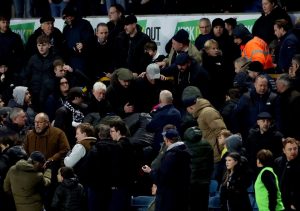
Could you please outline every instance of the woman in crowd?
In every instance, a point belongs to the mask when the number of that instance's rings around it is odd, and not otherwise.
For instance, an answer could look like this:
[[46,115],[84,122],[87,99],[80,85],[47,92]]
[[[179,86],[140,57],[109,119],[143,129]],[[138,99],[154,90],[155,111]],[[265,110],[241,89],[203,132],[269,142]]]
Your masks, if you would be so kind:
[[63,77],[58,80],[58,84],[56,84],[55,90],[47,99],[45,105],[45,113],[47,113],[51,122],[55,117],[55,113],[57,109],[61,107],[65,103],[67,95],[70,89],[69,81],[67,78]]
[[221,207],[223,211],[238,211],[242,210],[247,211],[251,211],[252,209],[249,199],[247,189],[251,183],[251,179],[247,173],[246,162],[245,158],[243,158],[236,152],[232,152],[227,155],[226,160],[226,166],[227,170],[224,176],[223,181],[221,185]]
[[280,19],[284,19],[286,20],[292,25],[291,19],[287,12],[280,7],[277,0],[262,0],[262,14],[255,22],[253,26],[252,31],[253,36],[257,36],[259,37],[269,44],[275,39],[277,39],[274,33],[274,24],[276,20]]

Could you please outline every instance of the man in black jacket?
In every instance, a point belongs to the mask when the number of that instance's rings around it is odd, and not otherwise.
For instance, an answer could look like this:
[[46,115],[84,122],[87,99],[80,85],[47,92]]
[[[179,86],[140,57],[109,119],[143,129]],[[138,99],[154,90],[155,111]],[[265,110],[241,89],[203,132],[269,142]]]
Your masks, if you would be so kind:
[[190,155],[186,146],[180,139],[179,132],[175,129],[169,129],[162,133],[167,149],[162,158],[160,167],[152,169],[146,165],[142,167],[142,170],[147,173],[150,173],[150,175],[157,187],[156,197],[155,202],[156,210],[162,211],[166,211],[170,210],[175,211],[184,211],[188,210],[188,192],[189,188],[191,171],[190,166]]
[[245,147],[248,154],[248,156],[249,162],[252,168],[255,169],[256,163],[256,154],[262,149],[267,149],[271,151],[275,158],[281,155],[282,140],[283,136],[282,134],[273,127],[271,127],[271,123],[272,117],[268,112],[262,112],[257,115],[257,126],[256,126],[251,129],[250,129],[249,133]]
[[29,60],[21,76],[24,84],[27,85],[32,96],[32,106],[36,112],[41,110],[42,102],[40,98],[40,91],[42,87],[45,80],[49,79],[52,72],[54,60],[59,57],[51,50],[51,43],[49,37],[45,35],[42,35],[37,38],[36,43],[37,48],[39,53],[34,54]]
[[298,151],[298,146],[299,142],[293,138],[286,138],[283,142],[283,149],[284,155],[279,157],[275,161],[275,166],[274,170],[278,176],[279,182],[282,198],[286,211],[299,210],[300,208],[300,201],[299,203],[300,195],[300,183],[299,179],[300,175],[300,157]]
[[22,41],[20,36],[16,33],[11,31],[10,26],[10,18],[3,15],[0,15],[0,47],[1,45],[0,52],[0,57],[2,60],[7,62],[8,69],[16,75],[20,73],[23,63],[24,49]]
[[128,15],[125,19],[125,32],[120,33],[116,40],[116,47],[115,52],[117,53],[116,62],[117,67],[127,67],[133,72],[138,74],[145,71],[142,67],[141,61],[144,54],[144,45],[150,40],[149,36],[141,31],[141,27],[137,24],[137,20],[136,16],[132,15]]
[[55,19],[53,17],[49,16],[45,16],[40,18],[40,27],[34,31],[34,33],[29,37],[25,48],[26,56],[28,59],[33,55],[38,52],[38,50],[36,44],[37,38],[41,35],[45,35],[49,37],[51,46],[53,52],[62,56],[63,56],[63,47],[64,39],[62,34],[60,30],[54,26]]

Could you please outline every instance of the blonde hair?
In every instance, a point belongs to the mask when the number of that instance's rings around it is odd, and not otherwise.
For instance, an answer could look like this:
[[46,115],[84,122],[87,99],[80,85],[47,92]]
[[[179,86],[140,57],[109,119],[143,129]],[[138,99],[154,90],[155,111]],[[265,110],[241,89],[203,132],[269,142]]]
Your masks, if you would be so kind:
[[218,139],[220,136],[224,136],[224,138],[226,138],[232,135],[231,131],[226,129],[222,129],[217,136]]
[[207,50],[213,46],[213,45],[217,45],[215,46],[219,47],[219,45],[217,41],[213,39],[209,39],[211,40],[207,40],[204,45],[204,49]]

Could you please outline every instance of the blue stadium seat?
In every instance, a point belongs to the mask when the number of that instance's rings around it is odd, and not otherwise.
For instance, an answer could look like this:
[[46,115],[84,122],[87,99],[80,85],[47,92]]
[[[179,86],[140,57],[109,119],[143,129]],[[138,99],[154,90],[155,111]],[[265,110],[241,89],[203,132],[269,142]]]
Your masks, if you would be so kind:
[[218,191],[217,188],[218,190],[218,181],[216,180],[211,180],[210,183],[209,189],[209,193],[210,197],[212,197],[216,195]]
[[209,205],[208,207],[210,211],[220,211],[221,209],[220,198],[219,194],[216,194],[216,195],[209,198]]
[[255,198],[254,187],[252,183],[248,188],[247,190],[248,192],[250,203],[253,209],[253,211],[258,211],[258,209]]
[[131,207],[133,211],[147,211],[152,202],[156,199],[155,198],[154,196],[135,196],[137,197],[132,197],[131,203]]

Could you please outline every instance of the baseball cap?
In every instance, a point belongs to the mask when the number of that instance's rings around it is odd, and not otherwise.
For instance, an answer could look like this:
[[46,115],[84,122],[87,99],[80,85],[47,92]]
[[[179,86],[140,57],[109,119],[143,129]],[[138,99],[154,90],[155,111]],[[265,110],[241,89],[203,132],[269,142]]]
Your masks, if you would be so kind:
[[30,158],[34,161],[41,163],[45,163],[46,160],[44,154],[42,152],[38,151],[34,151],[30,154]]
[[160,77],[160,69],[158,64],[154,63],[150,64],[149,64],[146,69],[146,72],[149,78],[152,79],[159,79]]
[[170,130],[165,130],[167,131],[162,132],[162,136],[168,138],[169,139],[173,139],[179,137],[179,134],[177,130],[175,129],[168,129]]
[[185,64],[189,61],[190,57],[188,54],[189,53],[184,53],[186,52],[182,53],[181,53],[176,57],[175,62],[176,65],[183,65]]

